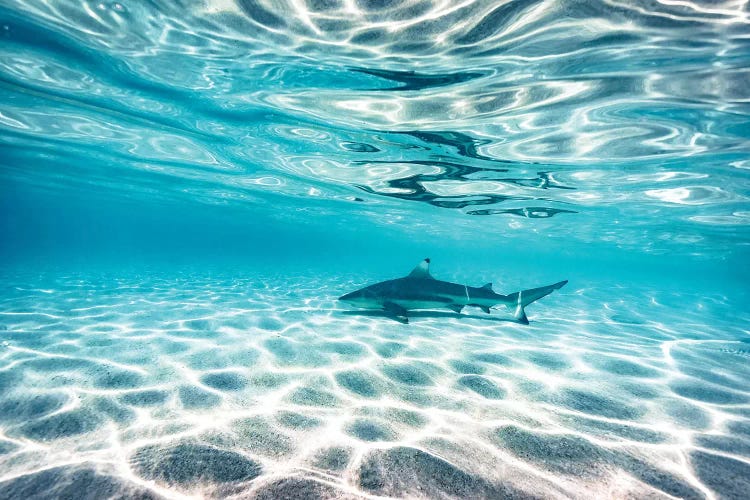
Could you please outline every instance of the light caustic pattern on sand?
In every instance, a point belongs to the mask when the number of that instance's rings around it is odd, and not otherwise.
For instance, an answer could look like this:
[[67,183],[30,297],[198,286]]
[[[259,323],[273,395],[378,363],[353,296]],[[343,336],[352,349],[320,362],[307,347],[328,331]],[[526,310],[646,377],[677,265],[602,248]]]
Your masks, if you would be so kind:
[[6,280],[0,305],[0,496],[26,498],[34,494],[58,496],[87,490],[113,495],[179,498],[202,496],[280,498],[289,495],[314,498],[388,496],[479,498],[518,497],[635,497],[737,498],[750,489],[750,341],[725,298],[635,290],[572,289],[533,309],[531,326],[515,325],[498,315],[438,313],[419,315],[408,325],[345,311],[334,302],[337,293],[359,284],[301,278],[282,283],[272,279],[185,278],[100,280],[68,277],[30,287],[28,279]]

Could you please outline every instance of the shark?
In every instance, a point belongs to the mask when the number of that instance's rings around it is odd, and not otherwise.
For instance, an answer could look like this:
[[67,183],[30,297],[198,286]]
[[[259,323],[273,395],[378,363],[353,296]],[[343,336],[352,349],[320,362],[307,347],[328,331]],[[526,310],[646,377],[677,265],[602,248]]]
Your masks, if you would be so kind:
[[516,292],[506,295],[498,294],[493,291],[492,282],[479,287],[474,287],[435,279],[430,273],[430,258],[425,258],[407,276],[377,283],[341,296],[338,300],[359,308],[382,311],[387,317],[405,324],[409,322],[409,311],[446,308],[460,314],[466,306],[477,307],[489,314],[492,307],[502,305],[512,310],[514,319],[521,324],[530,324],[525,312],[525,307],[534,302],[563,287],[569,281],[565,280],[549,285]]

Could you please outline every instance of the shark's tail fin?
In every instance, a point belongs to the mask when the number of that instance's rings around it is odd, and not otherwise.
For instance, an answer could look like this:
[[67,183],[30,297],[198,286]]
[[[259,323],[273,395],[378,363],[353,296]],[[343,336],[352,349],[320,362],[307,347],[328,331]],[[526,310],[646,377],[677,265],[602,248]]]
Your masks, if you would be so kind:
[[525,312],[524,307],[533,302],[542,298],[565,285],[569,281],[565,280],[554,284],[542,287],[516,292],[507,296],[506,297],[509,303],[515,303],[514,318],[522,324],[528,324],[529,322]]

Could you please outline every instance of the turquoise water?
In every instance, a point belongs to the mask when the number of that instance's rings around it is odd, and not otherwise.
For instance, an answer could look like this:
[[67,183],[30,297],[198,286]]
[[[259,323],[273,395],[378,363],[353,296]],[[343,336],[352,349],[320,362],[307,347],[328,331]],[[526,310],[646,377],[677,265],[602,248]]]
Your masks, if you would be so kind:
[[[750,488],[750,251],[750,13],[743,2],[389,1],[127,1],[0,0],[0,498],[249,498],[643,498],[745,498]],[[336,298],[371,283],[404,276],[427,256],[435,278],[478,287],[489,281],[501,295],[569,279],[566,286],[528,307],[529,326],[518,324],[502,307],[488,315],[477,308],[412,312],[408,324],[346,306]]]

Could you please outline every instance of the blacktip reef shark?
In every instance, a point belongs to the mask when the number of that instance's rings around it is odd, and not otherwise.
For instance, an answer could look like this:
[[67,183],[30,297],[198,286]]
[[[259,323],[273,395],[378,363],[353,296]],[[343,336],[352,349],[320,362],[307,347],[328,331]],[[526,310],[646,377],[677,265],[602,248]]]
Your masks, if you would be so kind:
[[383,311],[389,317],[403,323],[408,323],[408,312],[415,310],[448,308],[459,314],[467,306],[477,307],[490,314],[490,308],[500,304],[514,309],[513,316],[520,323],[529,324],[524,308],[529,304],[564,286],[567,280],[550,285],[503,295],[494,292],[491,283],[476,287],[437,280],[429,272],[430,259],[426,258],[414,268],[408,276],[371,285],[340,297],[339,300],[360,308]]

